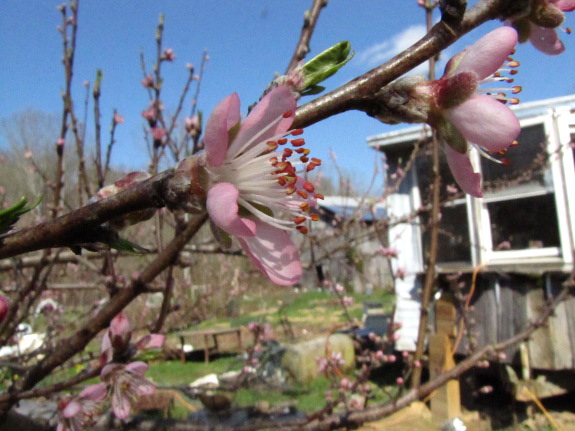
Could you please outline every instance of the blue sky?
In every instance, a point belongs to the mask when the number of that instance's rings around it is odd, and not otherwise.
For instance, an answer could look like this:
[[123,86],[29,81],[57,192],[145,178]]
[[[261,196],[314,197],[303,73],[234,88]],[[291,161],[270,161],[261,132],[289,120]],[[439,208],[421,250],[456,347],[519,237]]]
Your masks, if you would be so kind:
[[[244,108],[257,99],[275,73],[285,71],[299,35],[304,11],[311,6],[311,0],[203,0],[172,0],[158,1],[126,0],[80,0],[78,48],[73,90],[77,106],[81,108],[84,96],[83,81],[94,81],[96,69],[103,69],[104,77],[101,99],[105,142],[107,137],[107,129],[114,107],[127,119],[118,129],[114,161],[135,169],[145,169],[147,156],[142,130],[144,122],[139,113],[148,105],[147,92],[139,85],[142,77],[139,54],[142,49],[151,68],[155,48],[154,34],[160,12],[165,14],[164,47],[174,49],[177,57],[174,63],[164,65],[163,101],[168,111],[174,109],[187,75],[186,63],[199,65],[204,48],[210,56],[199,101],[199,108],[208,114],[218,101],[234,91],[239,93]],[[60,36],[56,29],[61,17],[56,7],[60,2],[48,0],[2,0],[0,7],[0,99],[0,119],[27,108],[56,113],[61,113],[60,92],[64,85]],[[357,54],[346,67],[325,83],[328,89],[333,89],[384,61],[419,38],[423,33],[424,13],[414,0],[332,0],[322,12],[311,47],[314,55],[341,40],[349,40]],[[336,154],[339,165],[362,189],[367,184],[373,170],[376,153],[367,147],[365,138],[392,129],[360,113],[350,111],[306,129],[305,136],[314,156],[323,158],[326,175],[335,176],[329,160],[330,150]],[[568,51],[556,58],[537,53],[529,44],[520,46],[515,57],[522,63],[517,81],[524,89],[520,96],[522,102],[575,93],[574,69],[575,35],[561,34]],[[441,57],[445,60],[481,35],[501,24],[490,23],[459,41]],[[568,16],[566,26],[574,26],[573,16]]]

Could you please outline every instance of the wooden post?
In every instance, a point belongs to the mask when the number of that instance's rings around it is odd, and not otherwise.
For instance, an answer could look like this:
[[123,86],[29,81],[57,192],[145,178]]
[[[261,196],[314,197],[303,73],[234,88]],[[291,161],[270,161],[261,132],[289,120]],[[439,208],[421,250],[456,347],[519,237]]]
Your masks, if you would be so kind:
[[[436,333],[429,338],[429,359],[430,379],[454,367],[455,365],[451,349],[455,333],[456,311],[452,303],[447,300],[440,299],[436,303],[435,315]],[[460,394],[459,380],[450,380],[447,384],[436,390],[431,399],[431,411],[434,418],[442,422],[461,415]]]

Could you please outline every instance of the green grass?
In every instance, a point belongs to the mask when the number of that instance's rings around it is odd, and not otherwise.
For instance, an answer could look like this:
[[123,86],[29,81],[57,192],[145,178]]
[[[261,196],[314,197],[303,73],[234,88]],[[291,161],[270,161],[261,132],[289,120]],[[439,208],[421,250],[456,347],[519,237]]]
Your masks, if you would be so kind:
[[186,386],[199,378],[212,373],[220,374],[240,366],[239,361],[236,357],[220,357],[208,363],[200,362],[193,362],[167,361],[150,363],[146,376],[152,380],[158,385],[163,386]]

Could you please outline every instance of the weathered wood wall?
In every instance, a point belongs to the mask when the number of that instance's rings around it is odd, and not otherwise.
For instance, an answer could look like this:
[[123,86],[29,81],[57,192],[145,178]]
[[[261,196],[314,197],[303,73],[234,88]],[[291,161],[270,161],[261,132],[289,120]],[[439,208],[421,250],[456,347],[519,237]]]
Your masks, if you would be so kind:
[[[477,341],[478,347],[503,341],[520,332],[539,316],[545,307],[548,295],[558,294],[561,287],[562,276],[549,275],[541,277],[532,277],[515,274],[496,274],[482,274],[478,279],[471,304],[473,308],[470,314],[475,319],[475,327],[468,328]],[[545,326],[537,330],[527,343],[530,366],[537,369],[554,370],[575,369],[575,297],[571,296],[558,306],[556,311]],[[507,356],[506,362],[521,365],[519,346],[513,346],[505,352]],[[458,353],[466,354],[469,345],[467,337],[464,337],[458,349]]]

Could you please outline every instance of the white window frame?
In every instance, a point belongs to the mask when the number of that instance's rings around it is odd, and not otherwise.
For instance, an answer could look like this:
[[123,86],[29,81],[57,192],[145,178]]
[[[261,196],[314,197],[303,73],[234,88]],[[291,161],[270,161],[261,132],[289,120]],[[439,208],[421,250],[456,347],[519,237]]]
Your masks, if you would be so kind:
[[[549,157],[552,184],[552,188],[544,187],[519,194],[486,196],[480,199],[474,199],[473,205],[478,208],[479,218],[479,239],[480,246],[478,252],[480,260],[474,264],[485,263],[495,266],[502,265],[526,265],[530,266],[535,263],[548,264],[571,264],[573,260],[572,254],[573,244],[575,239],[573,229],[573,209],[575,209],[575,199],[567,200],[566,174],[568,170],[571,177],[571,184],[575,184],[575,173],[572,152],[562,151],[561,142],[565,142],[565,132],[569,136],[568,117],[559,120],[561,110],[549,110],[547,114],[534,117],[521,121],[521,128],[542,124],[547,141],[546,150]],[[487,205],[493,202],[508,201],[550,194],[554,196],[556,209],[560,243],[560,247],[529,248],[520,250],[493,250],[490,218]],[[565,160],[570,156],[571,161],[570,170]]]

